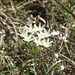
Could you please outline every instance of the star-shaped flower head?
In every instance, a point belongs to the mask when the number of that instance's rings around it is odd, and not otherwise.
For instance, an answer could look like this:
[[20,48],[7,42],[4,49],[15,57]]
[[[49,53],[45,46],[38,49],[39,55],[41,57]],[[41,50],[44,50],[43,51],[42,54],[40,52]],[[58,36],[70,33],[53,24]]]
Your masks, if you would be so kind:
[[53,41],[49,41],[49,37],[46,41],[46,39],[42,40],[43,46],[48,47],[52,46]]
[[30,35],[28,35],[28,32],[25,32],[24,39],[23,40],[28,42],[34,40],[32,38],[32,34]]
[[34,37],[34,42],[35,42],[37,46],[42,45],[42,42],[40,38]]
[[23,26],[25,27],[22,27],[22,29],[18,31],[21,32],[16,34],[20,35],[18,36],[25,37],[26,33],[24,33],[29,31],[27,31],[28,27],[27,26]]
[[42,26],[40,22],[39,24],[39,27],[35,25],[34,25],[36,30],[40,32],[45,29],[44,28],[45,25]]
[[50,28],[48,31],[44,28],[44,36],[47,37],[51,36],[50,32]]
[[44,34],[41,30],[40,34],[38,31],[37,34],[40,39],[41,39],[45,38]]
[[35,31],[36,33],[36,28],[32,26],[32,25],[31,23],[29,29],[28,27],[28,32],[29,32],[33,34],[34,34]]

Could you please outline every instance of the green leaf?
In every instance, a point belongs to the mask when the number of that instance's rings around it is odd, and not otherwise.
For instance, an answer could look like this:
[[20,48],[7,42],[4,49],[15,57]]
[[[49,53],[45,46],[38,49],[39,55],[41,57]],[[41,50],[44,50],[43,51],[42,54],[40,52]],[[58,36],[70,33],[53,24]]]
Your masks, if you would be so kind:
[[71,47],[71,53],[73,61],[74,59],[74,55]]
[[48,68],[48,72],[47,70],[46,75],[50,72],[49,71],[51,71],[54,66],[59,63],[63,61],[64,60],[60,60],[55,63],[49,68]]
[[35,66],[37,74],[38,75],[38,71],[37,62],[37,54],[35,54],[35,58],[34,63],[35,61]]
[[39,55],[39,57],[40,61],[43,68],[44,74],[45,75],[46,75],[46,71],[42,61],[40,57]]
[[0,74],[4,74],[10,71],[8,70],[0,72]]

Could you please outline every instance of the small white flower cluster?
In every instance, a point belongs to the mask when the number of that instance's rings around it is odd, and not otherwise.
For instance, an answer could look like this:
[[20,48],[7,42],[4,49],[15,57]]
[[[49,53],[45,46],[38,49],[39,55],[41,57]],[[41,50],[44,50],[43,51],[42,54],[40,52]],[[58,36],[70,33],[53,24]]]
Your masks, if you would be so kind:
[[40,45],[47,47],[50,47],[52,45],[53,41],[50,41],[49,37],[51,36],[58,35],[59,35],[59,31],[52,30],[54,31],[50,32],[50,29],[48,30],[45,29],[45,25],[42,26],[40,22],[38,26],[35,24],[34,23],[34,27],[31,23],[29,27],[25,26],[24,26],[22,30],[23,31],[19,30],[20,34],[18,33],[19,36],[23,37],[23,40],[29,42],[30,41],[34,41],[38,47]]

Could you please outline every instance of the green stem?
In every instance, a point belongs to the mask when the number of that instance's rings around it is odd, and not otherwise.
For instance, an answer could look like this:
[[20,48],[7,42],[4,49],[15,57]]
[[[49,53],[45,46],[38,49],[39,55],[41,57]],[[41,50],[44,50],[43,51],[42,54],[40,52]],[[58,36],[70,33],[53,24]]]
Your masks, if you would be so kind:
[[34,63],[35,61],[35,67],[37,74],[38,75],[38,71],[37,62],[37,54],[35,52],[35,58]]

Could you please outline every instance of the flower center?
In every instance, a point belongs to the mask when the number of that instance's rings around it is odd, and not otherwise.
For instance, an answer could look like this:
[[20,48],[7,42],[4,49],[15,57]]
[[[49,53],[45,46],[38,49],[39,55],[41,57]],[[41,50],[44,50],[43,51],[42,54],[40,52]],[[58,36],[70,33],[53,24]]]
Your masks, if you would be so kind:
[[33,33],[34,32],[31,28],[30,32]]
[[25,40],[28,41],[28,39]]
[[40,42],[37,42],[37,45],[40,45]]
[[38,31],[41,31],[41,29],[38,29]]
[[49,34],[47,32],[46,37],[49,37]]

